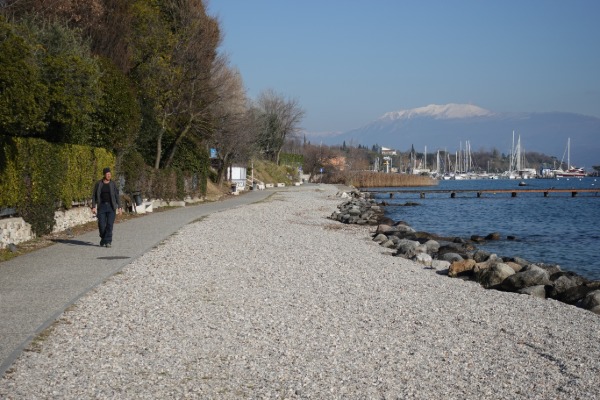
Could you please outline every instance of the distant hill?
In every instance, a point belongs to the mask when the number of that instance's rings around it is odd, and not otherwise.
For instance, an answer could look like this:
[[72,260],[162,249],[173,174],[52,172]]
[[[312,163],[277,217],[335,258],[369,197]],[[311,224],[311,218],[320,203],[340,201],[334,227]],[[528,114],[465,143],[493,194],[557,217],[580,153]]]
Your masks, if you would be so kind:
[[600,165],[600,118],[571,113],[558,112],[536,113],[496,113],[473,105],[461,104],[449,104],[445,105],[433,105],[407,110],[386,113],[380,118],[362,127],[334,136],[318,139],[330,145],[343,143],[370,146],[377,144],[402,151],[409,150],[412,144],[421,153],[426,145],[428,152],[432,153],[439,149],[446,149],[452,153],[459,148],[460,142],[470,141],[472,150],[497,148],[501,153],[509,154],[512,144],[512,132],[521,136],[521,143],[526,152],[533,151],[554,156],[560,161],[564,157],[565,163],[567,156],[565,152],[568,138],[571,137],[571,163],[589,170],[593,165]]

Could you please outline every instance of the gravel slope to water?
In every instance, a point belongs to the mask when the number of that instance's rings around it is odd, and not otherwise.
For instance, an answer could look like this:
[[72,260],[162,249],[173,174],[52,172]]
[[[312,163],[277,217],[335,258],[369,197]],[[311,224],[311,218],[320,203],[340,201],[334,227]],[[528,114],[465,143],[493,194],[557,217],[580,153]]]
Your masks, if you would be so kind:
[[410,261],[397,258],[370,240],[368,228],[343,226],[326,219],[341,201],[334,196],[336,188],[323,185],[280,192],[268,201],[219,213],[186,227],[84,297],[55,324],[54,329],[31,346],[0,381],[0,398],[13,399],[205,398],[212,399],[263,398],[318,399],[345,398],[544,399],[592,399],[600,397],[600,319],[597,315],[554,301],[483,289],[474,283],[445,277]]

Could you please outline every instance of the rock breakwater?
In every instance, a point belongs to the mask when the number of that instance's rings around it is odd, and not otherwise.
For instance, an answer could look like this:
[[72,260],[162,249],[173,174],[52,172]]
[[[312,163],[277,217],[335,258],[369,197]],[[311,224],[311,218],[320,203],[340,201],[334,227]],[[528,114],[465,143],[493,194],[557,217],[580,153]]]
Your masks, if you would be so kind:
[[593,281],[570,271],[563,271],[559,265],[533,262],[517,256],[501,256],[478,249],[476,245],[501,238],[499,233],[493,232],[486,235],[473,235],[468,239],[457,237],[443,237],[433,233],[416,231],[404,221],[393,221],[383,216],[385,203],[379,204],[366,193],[354,190],[337,195],[350,199],[340,205],[330,218],[346,224],[377,225],[372,240],[384,247],[395,251],[394,256],[410,259],[449,277],[475,281],[484,288],[524,294],[546,299],[552,299],[586,309],[600,315],[600,281]]

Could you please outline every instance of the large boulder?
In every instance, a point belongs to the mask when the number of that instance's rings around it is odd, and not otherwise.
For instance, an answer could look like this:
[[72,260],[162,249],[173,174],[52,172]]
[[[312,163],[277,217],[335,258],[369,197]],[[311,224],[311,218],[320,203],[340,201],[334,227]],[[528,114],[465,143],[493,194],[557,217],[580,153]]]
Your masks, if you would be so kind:
[[593,291],[593,289],[585,284],[571,287],[567,289],[563,292],[559,294],[554,297],[555,299],[565,303],[571,304],[575,304],[585,298],[587,294]]
[[[455,253],[460,255],[464,259],[469,258],[469,253],[474,251],[475,247],[471,244],[467,243],[447,243],[439,247],[438,253],[440,256],[446,253]],[[440,258],[442,257],[437,257]]]
[[522,258],[518,257],[503,257],[503,260],[505,263],[510,262],[516,263],[522,267],[532,264],[531,262]]
[[380,234],[382,233],[378,234],[373,238],[373,242],[374,241],[378,243],[383,243],[387,241],[388,241],[388,237],[384,234]]
[[397,231],[396,230],[394,227],[386,224],[379,224],[376,231],[376,234],[383,234],[387,235]]
[[475,274],[476,281],[486,288],[491,288],[501,284],[504,280],[510,276],[515,274],[515,271],[509,266],[503,263],[494,263],[488,268],[483,269],[479,272]]
[[559,265],[555,264],[537,263],[536,264],[536,265],[545,270],[551,276],[558,273],[562,271]]
[[432,260],[432,262],[431,267],[437,271],[441,271],[448,270],[451,264],[450,262],[442,260]]
[[473,253],[473,259],[478,263],[480,263],[486,261],[490,258],[491,254],[492,253],[479,249]]
[[504,263],[508,265],[516,272],[520,272],[523,268],[523,266],[514,262],[508,261]]
[[391,227],[392,229],[393,230],[389,231],[395,235],[402,237],[406,235],[414,233],[415,231],[413,228],[407,225],[403,224],[396,224]]
[[395,248],[396,245],[395,244],[392,240],[388,240],[380,244],[382,247],[387,248]]
[[491,261],[486,261],[484,262],[477,262],[473,268],[473,272],[474,274],[478,274],[482,272],[483,270],[488,269],[495,263]]
[[358,216],[362,214],[361,208],[358,206],[351,206],[346,212],[352,216]]
[[522,294],[526,294],[531,296],[540,298],[545,299],[546,297],[546,290],[544,285],[535,285],[537,286],[532,286],[518,290],[518,293]]
[[552,281],[551,286],[547,291],[548,297],[562,301],[562,299],[566,294],[568,290],[572,294],[574,292],[569,290],[569,289],[586,284],[588,280],[581,276],[573,272],[565,272],[561,271],[555,273],[550,276],[550,280]]
[[397,244],[396,247],[400,253],[407,253],[416,249],[420,244],[418,241],[416,241],[405,239],[400,239]]
[[485,237],[478,235],[473,235],[470,237],[471,241],[478,243],[481,243],[485,242]]
[[484,238],[487,240],[491,241],[500,240],[501,238],[501,237],[500,233],[496,232],[494,232],[489,234]]
[[446,243],[440,247],[440,252],[458,252],[458,253],[462,252],[466,253],[468,252],[472,252],[476,250],[475,246],[469,243],[457,243],[451,242],[453,243]]
[[[491,254],[487,260],[481,262],[477,262],[473,270],[474,273],[477,273],[485,269],[489,268],[495,264],[501,262],[502,260],[498,258],[495,254]],[[481,258],[474,258],[476,257],[472,258],[476,261]]]
[[423,244],[418,244],[420,245],[416,247],[415,251],[419,253],[428,253],[427,246],[426,246]]
[[440,246],[439,242],[438,242],[434,240],[429,240],[423,244],[425,245],[428,254],[434,254],[438,253]]
[[432,264],[432,258],[429,254],[425,253],[420,253],[415,255],[412,259],[413,260],[423,265],[430,267]]
[[427,232],[422,231],[418,231],[413,233],[414,239],[424,243],[430,240],[435,240],[437,237],[437,235]]
[[543,269],[533,264],[530,264],[522,269],[521,271],[512,275],[505,279],[499,287],[504,290],[514,292],[527,287],[541,285],[547,285],[551,283],[548,273]]
[[465,259],[460,255],[456,253],[453,253],[449,252],[439,255],[438,253],[438,259],[452,263],[457,261],[461,261]]
[[452,277],[456,277],[462,275],[471,274],[472,270],[475,265],[475,261],[471,259],[456,261],[451,264],[448,272],[448,276]]
[[588,292],[581,304],[582,307],[591,311],[597,314],[600,314],[600,289]]

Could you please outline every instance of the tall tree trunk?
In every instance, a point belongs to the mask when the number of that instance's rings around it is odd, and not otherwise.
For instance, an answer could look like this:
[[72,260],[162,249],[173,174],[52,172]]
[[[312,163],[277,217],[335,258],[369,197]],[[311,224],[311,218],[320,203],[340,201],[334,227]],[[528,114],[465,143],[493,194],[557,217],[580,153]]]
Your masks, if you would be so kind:
[[170,167],[171,165],[178,147],[183,139],[189,131],[191,128],[192,124],[192,120],[190,120],[186,126],[180,133],[171,147],[165,164],[165,167]]
[[276,165],[279,166],[280,157],[281,149],[281,148],[278,149],[275,155],[275,158],[276,156],[275,161]]
[[161,126],[161,130],[158,135],[156,153],[155,164],[154,168],[159,170],[162,156],[162,140],[164,133],[166,130],[166,120],[167,116],[163,115],[162,123]]
[[230,157],[228,152],[224,157],[220,159],[220,164],[218,168],[217,175],[217,184],[220,185],[224,182],[226,173],[225,175],[226,170],[229,166],[229,161]]

